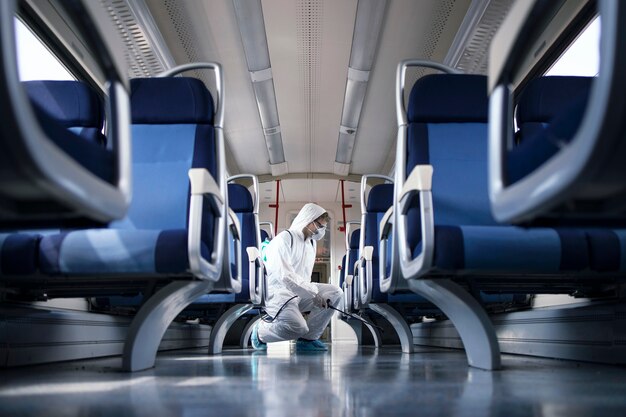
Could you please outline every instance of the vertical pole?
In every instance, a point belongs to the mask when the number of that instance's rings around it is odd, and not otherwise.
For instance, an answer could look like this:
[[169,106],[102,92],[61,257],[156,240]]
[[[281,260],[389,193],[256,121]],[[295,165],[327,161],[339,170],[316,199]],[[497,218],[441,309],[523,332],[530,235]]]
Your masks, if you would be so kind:
[[274,227],[275,225],[274,236],[278,235],[277,234],[278,225],[279,205],[279,195],[280,183],[280,179],[276,179],[276,192],[275,213],[275,220]]
[[343,219],[343,228],[344,234],[347,233],[346,220],[346,211],[345,213],[346,206],[345,202],[344,185],[344,179],[340,180],[341,184],[342,207]]

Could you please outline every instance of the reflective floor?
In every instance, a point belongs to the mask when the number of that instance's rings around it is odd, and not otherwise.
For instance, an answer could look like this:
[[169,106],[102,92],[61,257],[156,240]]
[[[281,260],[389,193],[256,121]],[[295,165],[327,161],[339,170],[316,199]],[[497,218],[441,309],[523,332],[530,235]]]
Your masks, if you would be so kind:
[[626,368],[505,355],[501,371],[489,372],[468,368],[463,352],[419,347],[414,355],[402,354],[398,348],[358,348],[353,345],[334,345],[328,353],[296,354],[290,344],[278,344],[263,353],[246,350],[230,350],[221,355],[210,357],[202,350],[179,351],[160,354],[155,369],[131,374],[119,372],[120,358],[113,358],[4,370],[0,371],[0,416],[234,416],[473,416],[626,416]]

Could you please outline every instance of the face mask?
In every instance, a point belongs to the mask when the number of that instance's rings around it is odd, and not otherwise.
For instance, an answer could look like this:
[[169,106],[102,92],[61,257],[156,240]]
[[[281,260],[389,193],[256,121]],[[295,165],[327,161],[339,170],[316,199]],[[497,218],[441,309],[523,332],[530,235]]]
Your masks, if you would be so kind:
[[312,231],[307,225],[307,229],[312,233],[311,235],[311,239],[316,240],[320,240],[324,237],[326,228],[326,226],[320,227],[316,227],[318,226],[314,223],[313,223],[316,230]]
[[320,241],[318,240],[320,240],[324,237],[326,229],[326,227],[321,227],[323,228],[318,228],[316,232],[310,237],[314,240]]

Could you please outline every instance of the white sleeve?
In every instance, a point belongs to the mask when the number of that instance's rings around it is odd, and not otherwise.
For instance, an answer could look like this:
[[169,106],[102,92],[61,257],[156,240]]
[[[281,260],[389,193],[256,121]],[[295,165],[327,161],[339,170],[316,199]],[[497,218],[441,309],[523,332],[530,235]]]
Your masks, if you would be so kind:
[[272,269],[272,273],[276,273],[282,280],[286,288],[302,298],[310,298],[316,295],[318,291],[317,287],[308,280],[296,273],[291,262],[291,248],[287,239],[282,236],[278,236],[271,242],[276,244],[270,244],[267,248],[268,253],[267,260],[268,269]]

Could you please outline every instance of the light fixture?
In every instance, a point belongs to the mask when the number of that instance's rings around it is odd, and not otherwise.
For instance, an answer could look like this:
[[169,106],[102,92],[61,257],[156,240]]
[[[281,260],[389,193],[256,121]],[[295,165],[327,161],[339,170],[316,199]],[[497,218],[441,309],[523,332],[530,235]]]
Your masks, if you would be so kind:
[[358,0],[347,80],[336,154],[334,169],[335,175],[348,175],[350,167],[361,112],[367,89],[369,74],[373,64],[386,6],[386,0]]
[[248,68],[250,75],[268,152],[271,171],[273,176],[288,174],[288,166],[285,159],[272,74],[264,22],[261,0],[233,0],[235,11]]

